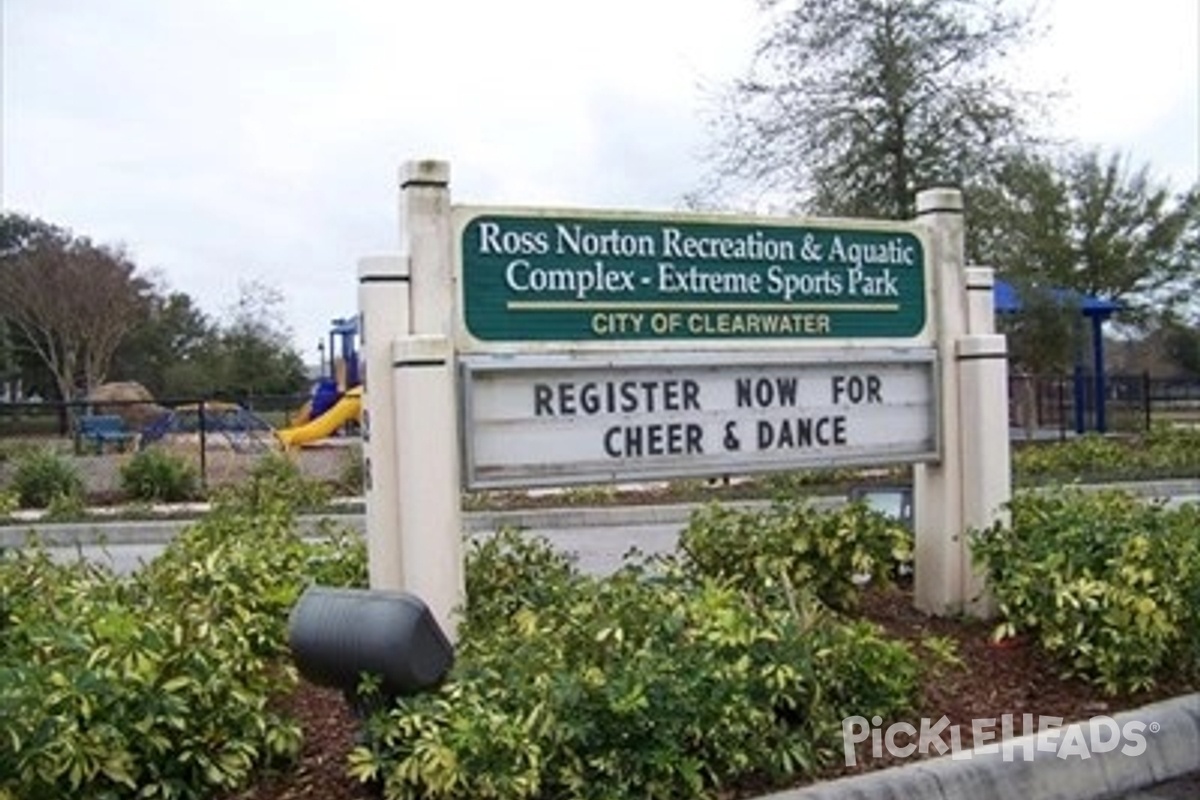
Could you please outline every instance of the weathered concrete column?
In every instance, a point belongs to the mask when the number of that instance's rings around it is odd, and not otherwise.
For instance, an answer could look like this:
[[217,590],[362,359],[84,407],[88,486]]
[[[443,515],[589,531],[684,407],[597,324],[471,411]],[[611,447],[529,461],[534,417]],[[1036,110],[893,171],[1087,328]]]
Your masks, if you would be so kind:
[[410,330],[392,343],[390,367],[396,400],[395,414],[398,479],[399,535],[403,566],[403,588],[424,600],[449,638],[454,641],[457,625],[454,611],[465,602],[461,521],[457,370],[453,340],[455,306],[452,229],[448,163],[440,161],[408,161],[400,171],[402,243],[411,267]]
[[410,306],[410,333],[452,335],[455,306],[449,184],[450,168],[448,162],[433,160],[408,161],[400,169],[401,203],[401,231],[402,251],[407,254],[412,264]]
[[957,352],[960,374],[959,415],[965,434],[962,439],[963,456],[962,460],[963,516],[964,536],[961,549],[964,611],[987,618],[993,612],[986,590],[985,574],[972,563],[970,540],[964,533],[985,528],[1001,518],[1004,506],[1011,497],[1009,434],[1007,408],[1007,357],[1005,337],[993,334],[965,336],[958,344]]
[[965,233],[962,192],[952,189],[930,189],[917,195],[917,222],[927,228],[930,239],[934,306],[937,321],[938,381],[941,400],[940,435],[942,459],[939,463],[914,465],[914,527],[915,531],[914,602],[918,609],[932,614],[953,614],[962,610],[966,595],[963,571],[962,442],[963,428],[959,410],[959,376],[956,358],[957,341],[967,333],[967,307],[965,287]]
[[372,589],[401,590],[404,583],[399,533],[397,455],[395,445],[395,395],[392,379],[392,341],[409,333],[409,272],[407,259],[399,256],[375,256],[361,259],[358,265],[361,355],[361,376],[364,404],[362,433],[364,468],[364,485],[369,582]]
[[[967,268],[968,328],[970,333],[958,342],[956,356],[960,373],[959,413],[963,432],[963,523],[967,531],[984,529],[1005,515],[1004,507],[1011,497],[1011,462],[1008,399],[1007,349],[1005,336],[995,334],[994,271],[988,267]],[[986,591],[985,575],[972,563],[970,542],[967,538],[962,551],[966,612],[985,618],[993,613],[992,605]]]
[[991,267],[966,267],[966,278],[965,287],[967,299],[967,328],[969,334],[994,334],[996,330],[995,326],[994,271]]
[[399,474],[399,525],[403,565],[404,589],[422,598],[451,642],[456,640],[457,611],[465,600],[461,517],[456,367],[451,340],[439,335],[416,335],[397,340],[392,349],[394,386],[398,402],[396,422]]

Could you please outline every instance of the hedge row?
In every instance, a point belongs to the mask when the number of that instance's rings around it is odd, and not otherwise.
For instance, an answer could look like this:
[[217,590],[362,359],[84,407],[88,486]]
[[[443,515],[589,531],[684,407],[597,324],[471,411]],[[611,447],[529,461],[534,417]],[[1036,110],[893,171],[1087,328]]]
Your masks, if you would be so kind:
[[291,494],[297,485],[278,474],[260,474],[239,491],[221,498],[214,512],[180,536],[161,556],[133,577],[123,579],[87,562],[57,564],[35,543],[0,555],[0,708],[4,708],[5,728],[0,738],[0,798],[6,800],[52,798],[201,798],[245,783],[255,770],[295,757],[301,742],[299,727],[273,709],[269,701],[296,683],[284,657],[285,617],[308,580],[332,584],[361,583],[366,570],[361,545],[344,534],[319,545],[301,540],[295,532]]
[[841,720],[856,714],[894,718],[913,705],[917,688],[917,660],[905,645],[886,639],[875,626],[843,618],[819,599],[817,592],[847,605],[865,575],[887,578],[894,550],[904,554],[907,533],[858,505],[828,514],[789,504],[762,513],[709,509],[695,516],[684,538],[684,555],[677,559],[628,558],[624,568],[604,579],[584,575],[545,542],[506,532],[474,547],[468,562],[468,604],[457,667],[439,692],[401,700],[371,720],[369,742],[352,754],[352,774],[381,783],[386,798],[669,798],[709,796],[716,790],[788,784],[842,757]]

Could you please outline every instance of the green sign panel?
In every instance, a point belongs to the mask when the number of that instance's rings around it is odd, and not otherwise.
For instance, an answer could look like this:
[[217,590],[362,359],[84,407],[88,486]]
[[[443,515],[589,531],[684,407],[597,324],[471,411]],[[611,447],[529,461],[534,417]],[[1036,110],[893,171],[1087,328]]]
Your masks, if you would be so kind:
[[907,338],[917,335],[926,325],[925,254],[920,240],[910,232],[873,229],[808,227],[575,216],[515,216],[481,213],[468,219],[462,231],[462,289],[466,328],[475,338],[487,341],[566,340]]

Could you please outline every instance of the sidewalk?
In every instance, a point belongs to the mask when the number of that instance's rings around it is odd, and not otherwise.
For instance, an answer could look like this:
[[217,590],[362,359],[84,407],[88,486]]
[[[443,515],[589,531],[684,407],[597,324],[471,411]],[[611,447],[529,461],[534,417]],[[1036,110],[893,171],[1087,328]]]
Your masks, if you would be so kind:
[[[763,800],[1194,800],[1200,796],[1200,693],[1186,695],[1115,715],[1114,720],[1122,730],[1128,723],[1139,722],[1145,725],[1145,750],[1138,755],[1126,755],[1121,749],[1063,756],[1059,734],[1039,734],[1012,739],[1010,750],[984,754],[972,750],[970,758],[955,758],[949,755],[917,761],[912,764],[823,783],[757,798]],[[1027,746],[1033,760],[1024,758]]]

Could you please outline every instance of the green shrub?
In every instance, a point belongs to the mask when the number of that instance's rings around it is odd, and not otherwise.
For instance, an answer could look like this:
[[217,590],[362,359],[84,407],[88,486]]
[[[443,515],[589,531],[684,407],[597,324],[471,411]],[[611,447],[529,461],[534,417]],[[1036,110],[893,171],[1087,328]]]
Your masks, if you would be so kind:
[[326,539],[306,541],[297,533],[294,513],[278,498],[271,499],[265,494],[258,497],[262,507],[251,512],[236,505],[221,505],[183,532],[165,552],[133,577],[154,598],[188,614],[195,607],[197,613],[248,619],[250,623],[244,633],[257,654],[272,658],[284,655],[287,615],[309,581],[329,585],[364,585],[366,580],[365,546],[359,537],[330,523],[325,526]]
[[366,563],[361,540],[346,533],[316,544],[299,538],[294,517],[263,495],[264,513],[224,506],[183,532],[158,559],[128,579],[87,564],[56,564],[36,545],[0,554],[0,708],[4,708],[4,735],[0,737],[0,798],[205,798],[244,786],[257,769],[290,759],[300,750],[300,728],[270,701],[296,684],[285,656],[287,614],[307,581],[363,583]]
[[1195,675],[1198,664],[1196,646],[1200,631],[1200,509],[1195,504],[1172,511],[1120,492],[1061,491],[1018,495],[1010,504],[1011,524],[997,524],[973,538],[974,557],[985,567],[1002,621],[996,636],[1029,633],[1055,660],[1064,675],[1084,678],[1111,694],[1146,689],[1166,675]]
[[0,520],[9,517],[20,508],[20,500],[19,496],[15,490],[4,489],[0,489]]
[[859,589],[854,576],[863,576],[878,584],[889,581],[895,563],[911,560],[912,535],[903,525],[861,504],[851,504],[835,511],[822,512],[801,501],[778,502],[765,511],[734,509],[712,504],[694,513],[678,544],[690,568],[702,575],[724,578],[753,593],[780,592],[786,584],[811,590],[819,599],[837,610],[854,605]]
[[345,449],[338,481],[338,489],[347,494],[358,495],[363,493],[365,474],[362,445],[356,445]]
[[[794,500],[798,497],[808,495],[813,487],[843,486],[863,481],[863,470],[854,468],[819,468],[813,469],[768,474],[759,479],[770,496],[785,501]],[[890,474],[900,470],[890,470]]]
[[81,494],[58,494],[53,497],[46,509],[45,520],[51,522],[71,522],[84,520],[87,516],[87,509],[85,501]]
[[403,699],[371,717],[369,742],[351,753],[352,775],[381,782],[386,798],[693,798],[723,789],[790,781],[841,755],[840,720],[850,714],[894,716],[913,703],[917,662],[905,647],[885,641],[870,624],[847,625],[804,592],[785,605],[766,604],[726,580],[692,575],[672,561],[630,562],[612,577],[583,576],[546,544],[506,531],[472,549],[467,564],[468,603],[455,669],[438,692]]
[[1141,449],[1148,453],[1162,472],[1174,475],[1200,476],[1200,428],[1178,426],[1167,423],[1155,423],[1142,439]]
[[485,636],[504,625],[523,608],[551,608],[565,596],[575,591],[585,577],[577,570],[570,556],[549,546],[544,539],[524,536],[517,529],[505,528],[489,540],[471,543],[466,564],[466,592],[469,600],[459,634],[465,641]]
[[215,504],[250,513],[275,509],[290,513],[297,511],[318,510],[327,506],[332,496],[329,487],[317,480],[307,478],[286,453],[268,453],[257,462],[246,480],[236,485],[224,488],[216,494]]
[[158,448],[152,448],[139,452],[121,467],[121,485],[125,493],[135,500],[149,502],[178,502],[193,499],[199,494],[199,473],[187,459]]
[[22,507],[31,508],[46,508],[58,497],[80,497],[83,492],[83,482],[78,470],[72,462],[50,450],[40,449],[22,456],[17,462],[12,484]]
[[305,539],[302,574],[308,582],[326,586],[363,587],[368,586],[368,563],[366,542],[362,535],[341,523],[328,519],[321,519],[316,527],[318,539]]
[[7,462],[16,462],[34,453],[39,449],[37,446],[25,441],[10,441],[0,440],[0,464]]
[[1155,477],[1200,477],[1200,431],[1159,423],[1139,437],[1121,439],[1089,434],[1061,442],[1030,444],[1015,449],[1013,455],[1013,471],[1018,480],[1027,483],[1044,483],[1049,480],[1063,482],[1132,479]]
[[252,647],[254,620],[208,609],[200,597],[195,604],[172,604],[136,585],[81,567],[58,569],[37,553],[8,560],[4,570],[42,587],[37,598],[6,597],[12,631],[0,664],[0,690],[6,711],[6,739],[0,743],[0,787],[19,797],[118,797],[151,796],[198,798],[243,784],[255,766],[294,755],[299,749],[299,728],[267,707],[268,698],[287,687],[290,676],[275,669]]
[[1113,474],[1130,466],[1130,455],[1128,446],[1122,442],[1099,434],[1090,433],[1058,446],[1058,467],[1066,474],[1083,478],[1098,474]]

